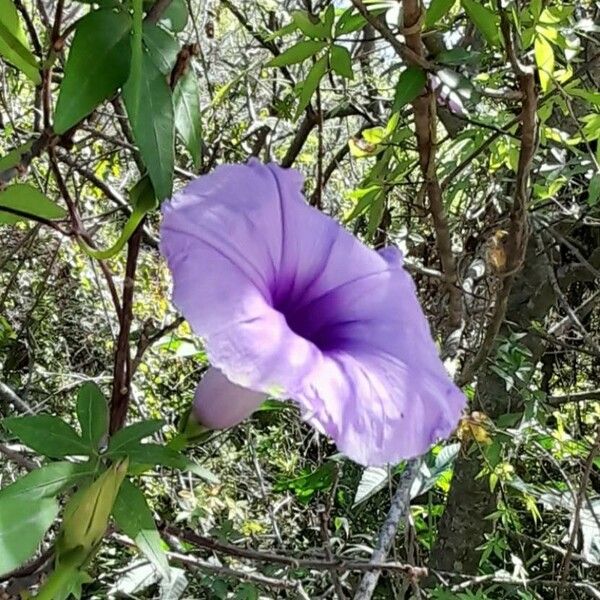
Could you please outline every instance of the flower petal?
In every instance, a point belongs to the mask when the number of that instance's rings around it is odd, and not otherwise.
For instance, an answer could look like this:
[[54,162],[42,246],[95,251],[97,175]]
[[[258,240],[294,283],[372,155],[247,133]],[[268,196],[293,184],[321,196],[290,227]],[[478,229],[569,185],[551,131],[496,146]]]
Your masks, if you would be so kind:
[[[376,252],[361,243],[341,226],[304,202],[301,192],[302,180],[296,172],[254,161],[245,166],[225,166],[189,185],[164,210],[161,245],[174,277],[174,300],[196,332],[203,337],[210,360],[229,382],[260,392],[297,400],[306,419],[333,438],[342,451],[362,464],[382,464],[422,453],[438,438],[448,436],[458,421],[466,399],[444,371],[409,274],[402,267],[402,255],[392,247]],[[243,404],[238,415],[246,416],[249,404]]]

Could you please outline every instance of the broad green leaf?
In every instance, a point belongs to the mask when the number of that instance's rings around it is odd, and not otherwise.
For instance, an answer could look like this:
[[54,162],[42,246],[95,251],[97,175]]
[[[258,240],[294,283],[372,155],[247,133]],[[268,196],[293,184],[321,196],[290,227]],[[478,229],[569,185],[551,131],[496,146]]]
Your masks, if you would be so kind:
[[135,423],[117,431],[110,439],[109,444],[108,451],[114,453],[121,451],[133,446],[138,445],[139,441],[159,431],[165,424],[163,420],[146,420]]
[[52,498],[25,499],[19,496],[8,495],[0,497],[0,577],[18,567],[34,554],[48,529],[52,524],[58,513],[59,507],[57,500]]
[[80,479],[94,474],[94,468],[88,463],[74,463],[66,462],[54,462],[36,469],[0,490],[0,499],[8,496],[19,497],[24,501],[32,501],[55,496]]
[[416,66],[409,66],[406,70],[402,72],[396,84],[395,96],[392,109],[395,113],[403,108],[403,107],[411,102],[422,93],[426,82],[426,73],[420,68]]
[[27,220],[25,214],[22,216],[7,212],[1,211],[2,207],[15,210],[36,217],[52,220],[65,218],[67,212],[35,188],[27,184],[15,184],[6,188],[0,192],[0,223],[14,223],[20,220]]
[[468,17],[491,46],[500,46],[499,25],[499,19],[498,15],[479,2],[479,0],[461,0],[461,3]]
[[165,75],[169,75],[175,65],[179,49],[179,44],[173,35],[159,26],[148,23],[143,23],[143,41],[156,67]]
[[276,67],[298,63],[303,61],[310,57],[315,55],[321,50],[326,47],[327,43],[322,41],[308,40],[303,40],[292,46],[279,55],[277,56],[267,63],[267,66]]
[[78,435],[74,429],[60,418],[49,415],[36,415],[30,416],[8,418],[3,420],[3,425],[26,445],[39,453],[52,458],[59,458],[71,455],[87,455],[90,451],[88,446]]
[[543,92],[549,91],[548,90],[552,81],[552,76],[554,72],[555,61],[554,52],[552,46],[543,35],[536,35],[534,42],[534,53],[539,75],[541,88]]
[[305,11],[294,10],[291,15],[294,23],[300,31],[310,38],[323,39],[327,38],[330,33],[330,29],[316,17]]
[[133,539],[139,549],[146,557],[159,571],[165,577],[169,577],[169,566],[160,535],[158,531],[151,511],[141,490],[128,480],[124,480],[113,506],[112,514],[118,527],[128,536]]
[[34,84],[38,85],[41,81],[38,64],[36,59],[29,48],[27,40],[16,8],[12,0],[0,0],[0,14],[2,18],[0,22],[0,56],[2,56],[26,75]]
[[456,2],[456,0],[432,0],[426,11],[424,25],[426,29],[430,29],[452,9]]
[[81,429],[81,437],[93,450],[97,449],[101,441],[107,433],[108,429],[108,408],[106,400],[101,391],[95,383],[91,382],[86,382],[81,387],[78,394],[76,410]]
[[323,76],[326,74],[328,66],[328,56],[323,56],[312,66],[305,80],[302,84],[299,100],[299,103],[296,112],[295,119],[297,119],[309,104],[313,94],[317,88]]
[[102,9],[93,12],[82,18],[77,27],[65,68],[65,73],[61,85],[54,118],[54,129],[59,134],[64,132],[88,115],[101,103],[115,93],[128,78],[130,59],[130,45],[129,40],[131,25],[131,19],[127,14],[106,9]]
[[163,75],[148,55],[143,54],[140,73],[133,73],[123,88],[123,96],[135,139],[159,201],[171,195],[174,169],[174,114],[172,93]]
[[24,154],[26,154],[30,149],[34,141],[29,141],[10,151],[6,154],[0,158],[0,173],[14,167],[20,163]]
[[181,32],[186,26],[189,16],[186,0],[172,0],[169,4],[161,17],[160,24],[163,25],[175,33]]
[[353,79],[354,76],[352,68],[352,58],[348,49],[342,46],[334,44],[331,48],[330,53],[330,63],[333,70],[343,77],[349,79]]
[[591,178],[588,190],[588,196],[587,201],[590,206],[593,206],[597,204],[600,198],[600,174],[598,173]]
[[195,166],[199,167],[201,156],[202,130],[198,82],[196,75],[192,69],[189,69],[178,82],[173,93],[173,99],[175,110],[175,126],[178,133],[192,157]]

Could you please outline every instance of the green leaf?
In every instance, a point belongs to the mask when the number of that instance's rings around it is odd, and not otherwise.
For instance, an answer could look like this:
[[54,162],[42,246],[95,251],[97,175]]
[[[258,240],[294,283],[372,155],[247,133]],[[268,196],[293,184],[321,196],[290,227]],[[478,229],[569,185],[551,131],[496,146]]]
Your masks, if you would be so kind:
[[175,65],[179,49],[179,44],[172,34],[160,27],[156,25],[148,23],[143,23],[143,42],[155,65],[164,75],[169,75]]
[[150,443],[130,445],[116,450],[109,449],[108,454],[112,455],[129,457],[130,461],[139,465],[145,466],[147,465],[152,466],[159,465],[184,471],[189,471],[211,483],[218,483],[218,478],[209,470],[188,459],[179,452],[167,446]]
[[134,208],[134,212],[143,213],[144,214],[157,207],[157,201],[153,186],[148,175],[144,175],[134,186],[129,193],[130,202]]
[[128,536],[133,539],[139,549],[165,578],[169,578],[169,566],[165,551],[151,511],[141,490],[132,483],[126,479],[122,484],[112,509],[112,514],[118,527]]
[[185,0],[171,0],[161,18],[160,23],[175,33],[181,32],[186,26],[189,16],[187,5]]
[[139,441],[159,431],[165,424],[163,420],[146,420],[135,423],[117,431],[110,439],[108,449],[108,453],[116,453],[125,450],[130,447],[137,445]]
[[124,83],[128,78],[130,59],[130,45],[129,40],[131,25],[131,19],[127,14],[106,9],[101,9],[88,14],[78,24],[65,67],[65,73],[61,85],[54,118],[54,129],[59,134],[64,132],[88,115],[102,102],[113,95]]
[[326,9],[321,21],[323,25],[327,37],[331,37],[331,34],[334,22],[335,16],[335,9],[333,4],[329,4],[329,5]]
[[541,88],[543,92],[547,92],[551,83],[555,65],[555,58],[552,46],[543,35],[536,35],[534,42],[534,53],[539,75]]
[[63,461],[65,462],[54,462],[34,470],[17,480],[0,491],[0,499],[8,496],[19,497],[24,501],[31,501],[55,496],[80,479],[94,474],[94,467],[88,463],[75,463]]
[[292,490],[301,502],[306,503],[310,500],[317,491],[329,489],[333,483],[337,469],[337,465],[332,461],[327,461],[315,470],[304,474],[297,478],[277,481],[273,487],[274,491],[279,491]]
[[456,0],[432,0],[432,1],[426,11],[424,25],[426,29],[430,29],[452,9],[456,2]]
[[461,47],[457,47],[440,53],[436,56],[436,60],[440,63],[450,65],[459,65],[470,64],[478,62],[481,56],[480,52],[470,52]]
[[178,133],[192,157],[195,167],[199,166],[201,158],[202,128],[199,95],[198,81],[195,72],[191,69],[189,69],[178,82],[175,88],[173,96],[175,115],[175,126]]
[[6,574],[19,566],[34,554],[49,527],[51,526],[59,511],[59,505],[55,498],[25,499],[19,496],[10,496],[0,496],[0,576]]
[[491,46],[500,46],[499,25],[499,20],[498,15],[483,5],[477,0],[461,0],[461,3],[468,17]]
[[290,47],[267,63],[267,66],[272,67],[276,67],[298,63],[303,61],[310,57],[315,55],[321,50],[327,46],[327,43],[322,41],[308,40],[303,40]]
[[27,40],[16,8],[12,0],[0,0],[0,14],[3,18],[0,22],[0,56],[2,56],[26,75],[36,85],[42,83],[36,58],[29,49]]
[[108,431],[108,408],[106,400],[101,391],[95,383],[91,382],[86,382],[81,387],[78,394],[76,410],[78,419],[81,427],[81,438],[95,451]]
[[426,82],[426,73],[420,68],[416,66],[410,66],[401,73],[396,84],[395,94],[392,111],[396,112],[402,109],[403,107],[411,102],[422,93]]
[[136,143],[138,146],[159,201],[171,195],[174,169],[174,119],[173,100],[171,91],[163,75],[148,55],[143,54],[140,72],[134,72],[133,65],[131,76],[123,88],[123,96]]
[[385,208],[385,195],[378,195],[371,204],[369,208],[367,227],[367,235],[370,239],[374,236],[382,220]]
[[27,218],[25,215],[21,216],[16,214],[2,211],[1,207],[17,210],[32,216],[52,220],[65,218],[67,212],[35,188],[27,184],[14,184],[4,189],[0,194],[0,223],[13,223]]
[[354,77],[352,66],[352,58],[348,49],[342,46],[334,44],[331,48],[330,53],[330,63],[333,70],[346,79],[353,79]]
[[24,154],[28,152],[33,144],[33,141],[29,141],[10,151],[6,154],[0,158],[0,173],[14,167],[20,163]]
[[330,33],[330,29],[316,17],[305,11],[295,10],[291,14],[294,23],[300,31],[310,38],[323,39],[327,38]]
[[299,103],[296,111],[295,120],[299,118],[302,113],[309,104],[313,94],[317,88],[323,76],[326,74],[328,66],[328,60],[327,56],[323,56],[312,66],[304,82],[303,82],[300,94]]
[[[356,12],[354,7],[350,7],[343,13],[336,23],[334,30],[336,37],[352,33],[362,28],[366,25],[367,21],[361,14]],[[374,16],[378,16],[386,12],[386,8],[380,9],[382,8],[368,11]]]
[[590,206],[593,206],[598,203],[598,201],[600,198],[600,174],[598,173],[591,178],[588,190],[588,196],[587,201]]
[[162,445],[150,443],[146,443],[127,447],[115,452],[109,449],[109,454],[127,455],[132,462],[145,465],[160,465],[172,468],[181,469],[185,469],[188,462],[186,458],[180,453]]
[[39,453],[52,458],[59,458],[71,455],[86,455],[90,452],[86,443],[80,438],[72,427],[58,417],[46,415],[29,416],[8,418],[3,420],[3,425],[26,445]]

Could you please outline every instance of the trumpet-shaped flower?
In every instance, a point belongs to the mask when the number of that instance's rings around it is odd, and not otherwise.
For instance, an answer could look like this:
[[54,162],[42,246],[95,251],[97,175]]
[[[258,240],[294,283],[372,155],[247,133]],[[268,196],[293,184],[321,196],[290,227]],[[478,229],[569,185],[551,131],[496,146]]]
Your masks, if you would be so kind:
[[192,182],[164,206],[160,245],[174,279],[174,301],[198,336],[202,337],[212,366],[197,386],[192,413],[199,422],[211,428],[227,428],[240,422],[258,408],[267,395],[296,401],[305,420],[334,440],[341,451],[359,463],[377,466],[424,453],[436,440],[450,436],[458,421],[466,399],[444,370],[410,276],[403,268],[401,253],[393,247],[376,252],[364,245],[336,222],[308,205],[301,194],[302,179],[298,172],[252,161],[246,165],[224,165]]

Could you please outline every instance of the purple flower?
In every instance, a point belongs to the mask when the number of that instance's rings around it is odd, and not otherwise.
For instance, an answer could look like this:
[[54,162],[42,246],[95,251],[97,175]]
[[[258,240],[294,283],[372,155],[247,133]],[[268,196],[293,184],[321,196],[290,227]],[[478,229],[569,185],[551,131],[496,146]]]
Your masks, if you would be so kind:
[[212,366],[197,387],[193,413],[200,423],[214,429],[234,426],[252,413],[268,395],[296,400],[306,421],[333,439],[341,451],[359,463],[377,466],[424,453],[435,440],[451,435],[466,400],[444,370],[416,295],[414,283],[403,267],[400,251],[391,247],[378,252],[368,248],[330,218],[308,205],[301,194],[302,178],[298,172],[252,161],[247,165],[225,165],[191,183],[164,206],[161,249],[167,260],[174,279],[174,301],[204,343]]

